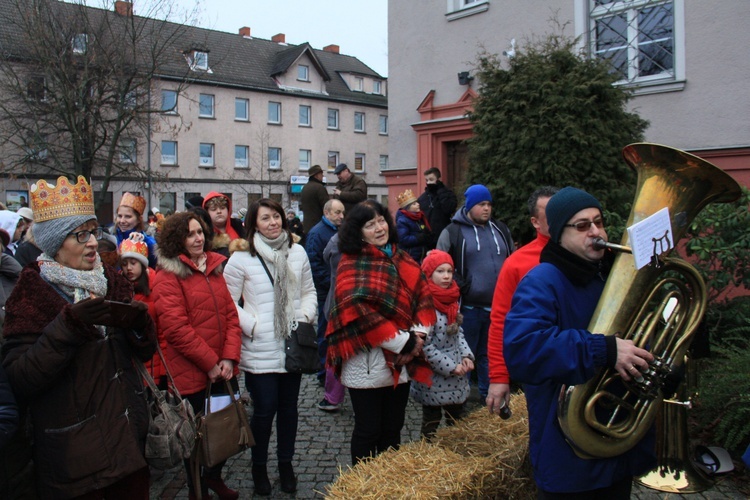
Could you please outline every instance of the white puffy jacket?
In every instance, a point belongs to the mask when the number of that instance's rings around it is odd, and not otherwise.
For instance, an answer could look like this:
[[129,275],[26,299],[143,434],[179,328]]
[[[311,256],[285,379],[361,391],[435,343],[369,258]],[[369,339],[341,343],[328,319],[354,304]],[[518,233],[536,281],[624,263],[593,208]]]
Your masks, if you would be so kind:
[[[274,330],[274,294],[271,282],[257,256],[251,256],[247,250],[237,250],[231,256],[224,269],[224,277],[236,306],[241,296],[244,300],[244,306],[237,308],[243,334],[240,369],[253,373],[285,373],[285,341],[276,338]],[[317,297],[308,258],[304,248],[295,243],[289,250],[288,259],[290,270],[299,280],[299,289],[292,300],[296,320],[311,323],[317,326]],[[270,273],[274,274],[273,263],[267,263]]]

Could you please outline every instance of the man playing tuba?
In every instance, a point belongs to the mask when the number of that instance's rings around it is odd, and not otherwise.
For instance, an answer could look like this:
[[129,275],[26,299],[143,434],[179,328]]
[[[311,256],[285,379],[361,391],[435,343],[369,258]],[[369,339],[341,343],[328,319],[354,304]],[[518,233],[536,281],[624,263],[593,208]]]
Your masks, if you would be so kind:
[[653,440],[651,434],[627,452],[610,458],[581,459],[566,441],[556,415],[561,386],[581,384],[594,377],[600,368],[614,368],[624,381],[639,379],[654,358],[649,352],[613,335],[594,335],[586,329],[602,293],[613,258],[610,251],[596,247],[593,240],[600,238],[607,240],[600,203],[590,193],[567,186],[552,197],[545,208],[551,238],[540,255],[540,264],[529,272],[519,284],[506,318],[504,334],[504,355],[511,378],[523,384],[528,406],[530,433],[530,455],[540,499],[588,498],[629,499],[633,477],[654,467]]

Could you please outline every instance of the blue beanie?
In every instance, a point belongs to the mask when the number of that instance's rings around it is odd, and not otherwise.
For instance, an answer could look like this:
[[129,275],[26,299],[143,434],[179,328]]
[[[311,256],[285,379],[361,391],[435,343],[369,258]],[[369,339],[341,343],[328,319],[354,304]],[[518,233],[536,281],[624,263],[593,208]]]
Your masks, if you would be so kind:
[[490,191],[483,185],[479,184],[475,184],[466,189],[464,194],[465,200],[465,207],[467,212],[471,210],[476,204],[487,201],[491,203],[493,200]]
[[546,207],[546,216],[549,227],[550,239],[556,243],[559,243],[563,230],[568,222],[575,214],[584,209],[589,208],[597,208],[601,213],[602,207],[598,200],[588,193],[582,190],[569,186],[567,186],[551,197]]

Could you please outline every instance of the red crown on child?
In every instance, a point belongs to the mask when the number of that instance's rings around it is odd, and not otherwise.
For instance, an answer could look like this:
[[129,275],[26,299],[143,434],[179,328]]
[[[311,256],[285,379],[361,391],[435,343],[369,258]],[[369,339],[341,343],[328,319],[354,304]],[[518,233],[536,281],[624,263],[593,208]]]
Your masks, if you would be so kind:
[[130,234],[129,238],[125,239],[121,242],[119,250],[121,258],[135,258],[144,264],[144,266],[148,266],[148,248],[142,233],[136,232],[135,231]]
[[78,176],[77,182],[74,186],[66,177],[60,176],[57,180],[57,185],[50,185],[43,179],[32,185],[30,191],[30,201],[35,223],[71,216],[88,215],[95,216],[93,197],[93,191],[83,176]]

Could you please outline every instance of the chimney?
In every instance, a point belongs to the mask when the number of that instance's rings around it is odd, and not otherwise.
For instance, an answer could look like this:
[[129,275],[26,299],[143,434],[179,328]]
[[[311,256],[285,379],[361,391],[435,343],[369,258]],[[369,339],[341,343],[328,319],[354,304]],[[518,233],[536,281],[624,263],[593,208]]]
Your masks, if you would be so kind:
[[245,27],[241,27],[239,30],[239,35],[245,37],[250,38],[251,36],[251,28],[246,26]]
[[119,15],[127,17],[132,17],[133,13],[133,5],[131,1],[117,0],[115,3],[115,12]]
[[276,43],[283,44],[285,43],[285,34],[281,33],[274,35],[271,40]]
[[340,48],[339,45],[334,44],[330,44],[330,45],[324,47],[323,50],[327,52],[338,54],[341,52],[339,52]]

